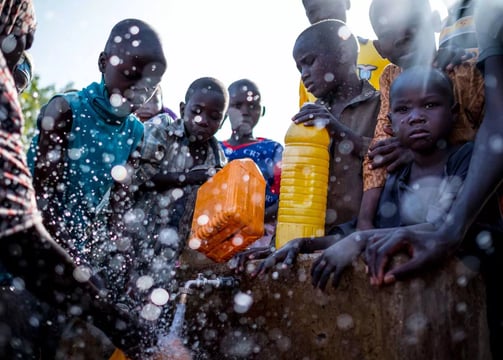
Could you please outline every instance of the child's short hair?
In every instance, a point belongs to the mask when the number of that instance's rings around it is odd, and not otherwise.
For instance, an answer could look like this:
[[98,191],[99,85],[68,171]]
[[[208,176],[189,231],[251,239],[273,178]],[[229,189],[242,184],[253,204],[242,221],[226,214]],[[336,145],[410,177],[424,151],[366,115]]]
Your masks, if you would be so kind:
[[109,55],[115,54],[123,48],[134,47],[141,45],[141,43],[146,41],[149,44],[153,45],[151,49],[159,49],[160,52],[159,57],[164,59],[164,55],[162,52],[162,46],[159,34],[147,23],[141,20],[133,18],[129,18],[120,21],[113,27],[106,42],[104,51]]
[[224,97],[226,106],[226,108],[229,100],[228,92],[226,86],[219,80],[215,78],[211,77],[204,77],[197,79],[191,83],[185,95],[185,102],[189,101],[191,96],[197,91],[201,90],[214,91],[221,94]]
[[[325,19],[311,25],[303,31],[300,34],[297,38],[296,43],[303,37],[308,37],[313,47],[316,47],[325,51],[340,51],[342,46],[344,46],[344,55],[348,61],[349,62],[356,64],[359,50],[359,46],[356,37],[352,33],[344,22],[334,19]],[[350,60],[346,57],[351,56]]]
[[[392,9],[398,7],[402,9],[407,11],[405,14],[409,15],[414,14],[429,14],[432,12],[429,0],[398,0],[400,1],[392,0],[372,0],[369,9],[369,18],[373,28],[377,26],[382,19],[379,18],[379,15],[383,14],[388,9]],[[404,18],[404,22],[408,20]]]
[[450,105],[454,105],[455,99],[452,81],[444,72],[436,68],[429,66],[413,66],[403,71],[391,84],[389,95],[390,93],[390,101],[392,102],[398,88],[403,85],[404,80],[408,84],[415,85],[419,83],[419,85],[425,86],[429,84],[434,84],[443,90],[446,96],[448,96]]
[[245,88],[245,86],[248,91],[251,91],[256,94],[260,96],[260,91],[257,85],[252,81],[248,79],[240,79],[231,83],[228,88],[228,92],[231,93],[236,91],[236,90]]

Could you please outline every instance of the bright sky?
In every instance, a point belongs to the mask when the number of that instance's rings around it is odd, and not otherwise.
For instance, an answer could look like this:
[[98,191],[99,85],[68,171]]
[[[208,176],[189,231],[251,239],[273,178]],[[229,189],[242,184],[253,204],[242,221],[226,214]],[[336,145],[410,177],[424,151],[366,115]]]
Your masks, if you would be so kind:
[[[291,118],[298,110],[298,93],[299,75],[291,54],[296,37],[309,25],[300,0],[76,0],[34,0],[38,23],[37,31],[31,52],[33,56],[35,73],[40,75],[42,85],[55,84],[58,89],[73,81],[76,89],[80,89],[95,81],[101,81],[97,63],[98,57],[114,24],[125,18],[134,17],[148,22],[161,34],[168,63],[168,68],[162,82],[165,105],[179,113],[179,103],[183,100],[186,89],[194,79],[204,76],[212,76],[228,84],[240,78],[248,78],[256,82],[261,90],[266,113],[254,130],[254,135],[271,138],[282,143]],[[368,7],[371,0],[352,0],[347,23],[355,34],[373,39],[374,35],[368,20]],[[228,121],[217,134],[217,138],[226,139],[231,132]],[[441,12],[445,15],[445,8],[442,0],[431,0]]]

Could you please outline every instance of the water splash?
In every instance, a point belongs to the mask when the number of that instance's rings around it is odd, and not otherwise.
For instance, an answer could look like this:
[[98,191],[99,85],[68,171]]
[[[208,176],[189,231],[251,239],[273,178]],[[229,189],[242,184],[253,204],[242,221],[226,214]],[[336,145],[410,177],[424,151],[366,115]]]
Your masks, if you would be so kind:
[[184,321],[186,309],[186,304],[181,302],[177,304],[175,313],[173,319],[172,323],[169,330],[168,337],[177,337],[181,338],[181,337]]

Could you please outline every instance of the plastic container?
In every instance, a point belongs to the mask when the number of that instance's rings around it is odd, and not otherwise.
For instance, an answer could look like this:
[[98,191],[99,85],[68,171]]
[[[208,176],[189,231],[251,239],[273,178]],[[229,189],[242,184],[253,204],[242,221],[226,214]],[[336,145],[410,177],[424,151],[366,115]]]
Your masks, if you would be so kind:
[[125,355],[120,349],[116,348],[114,352],[110,358],[108,359],[111,360],[128,360],[128,359]]
[[191,234],[189,240],[189,247],[196,249],[215,262],[225,262],[237,253],[243,250],[256,240],[262,237],[264,233],[265,189],[266,184],[261,171],[251,158],[234,159],[199,188],[196,201],[192,224]]
[[276,248],[280,248],[290,240],[300,237],[323,236],[324,232],[329,172],[329,153],[328,149],[330,138],[326,129],[317,127],[292,124],[285,135],[285,147],[283,152],[278,215],[278,220],[276,230]]

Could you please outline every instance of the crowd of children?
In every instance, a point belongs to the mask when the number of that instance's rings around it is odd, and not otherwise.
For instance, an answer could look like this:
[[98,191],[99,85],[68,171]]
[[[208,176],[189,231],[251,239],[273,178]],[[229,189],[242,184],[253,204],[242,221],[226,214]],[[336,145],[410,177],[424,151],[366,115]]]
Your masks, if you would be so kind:
[[[312,285],[324,290],[330,280],[336,288],[345,269],[361,254],[367,263],[371,285],[381,286],[419,274],[451,256],[469,253],[478,258],[487,289],[487,314],[493,358],[502,357],[503,321],[497,275],[501,262],[501,240],[503,229],[499,197],[503,168],[500,151],[503,134],[503,7],[495,0],[457,1],[444,23],[438,50],[434,34],[441,31],[441,21],[431,9],[428,0],[372,0],[368,14],[377,39],[365,42],[351,33],[345,22],[350,0],[302,0],[310,24],[293,43],[293,60],[301,75],[301,108],[291,121],[304,126],[324,126],[330,135],[330,165],[324,237],[297,237],[278,250],[272,247],[280,197],[282,147],[280,143],[254,134],[254,128],[265,113],[259,86],[249,79],[239,79],[227,86],[213,77],[198,78],[190,85],[180,106],[180,117],[163,106],[160,84],[167,64],[159,34],[150,25],[138,19],[126,19],[115,24],[97,61],[102,79],[81,90],[56,95],[42,108],[37,129],[26,158],[21,140],[23,120],[17,96],[31,80],[31,60],[25,51],[31,47],[36,27],[35,14],[31,0],[8,0],[0,2],[0,42],[14,39],[14,49],[0,51],[0,218],[0,305],[10,313],[1,313],[0,320],[11,328],[12,341],[0,341],[0,358],[54,358],[61,329],[75,317],[96,326],[131,359],[177,354],[178,358],[191,358],[176,338],[163,344],[155,342],[162,327],[153,320],[165,317],[160,306],[158,315],[145,320],[144,307],[151,306],[151,293],[159,288],[171,292],[178,259],[189,237],[197,189],[230,161],[242,158],[253,159],[266,180],[264,237],[259,243],[267,256],[252,273],[261,276],[279,264],[290,266],[299,253],[321,252],[312,265]],[[411,250],[411,258],[401,265],[389,267],[392,257],[403,248]],[[230,138],[219,142],[215,136],[227,116],[232,126]],[[48,334],[43,326],[34,331],[32,312],[54,324]],[[362,48],[371,46],[378,54],[375,66],[362,60]],[[490,235],[490,247],[478,248],[476,237],[481,231]],[[15,287],[17,277],[23,279],[25,287]],[[240,262],[259,256],[253,252]]]

